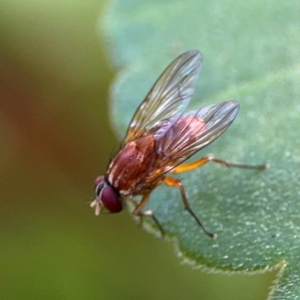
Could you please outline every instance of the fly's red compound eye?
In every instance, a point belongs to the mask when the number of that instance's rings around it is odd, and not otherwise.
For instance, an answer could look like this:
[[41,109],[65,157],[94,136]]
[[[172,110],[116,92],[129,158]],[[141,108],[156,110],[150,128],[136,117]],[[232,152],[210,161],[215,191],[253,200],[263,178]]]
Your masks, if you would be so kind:
[[118,193],[107,183],[104,176],[100,176],[96,178],[95,183],[95,187],[96,199],[92,202],[91,206],[96,208],[96,215],[99,215],[101,211],[101,206],[105,206],[111,213],[116,213],[120,212],[123,208],[123,206]]
[[103,189],[101,193],[101,200],[104,206],[112,213],[116,213],[120,212],[123,208],[122,202],[121,202],[118,194],[113,189],[113,188],[108,185],[106,185]]

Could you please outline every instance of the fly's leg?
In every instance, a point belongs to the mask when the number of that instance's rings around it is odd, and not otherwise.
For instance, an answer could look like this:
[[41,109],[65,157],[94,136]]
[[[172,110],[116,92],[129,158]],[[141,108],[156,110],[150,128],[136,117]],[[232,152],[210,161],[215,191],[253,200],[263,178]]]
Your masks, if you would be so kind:
[[142,225],[142,219],[144,216],[151,217],[157,226],[161,233],[162,238],[164,238],[165,234],[165,233],[160,223],[154,214],[152,210],[142,211],[142,210],[145,206],[147,203],[149,199],[150,193],[147,193],[143,195],[141,200],[138,204],[134,199],[130,198],[127,199],[132,202],[135,206],[135,208],[132,214],[140,217],[141,223]]
[[[140,204],[132,197],[128,197],[130,196],[126,197],[126,200],[130,202],[136,207]],[[139,220],[139,225],[142,226],[143,224],[143,219],[141,215],[138,215],[140,222]]]
[[170,172],[175,173],[179,173],[189,171],[202,166],[203,165],[209,162],[213,162],[221,164],[227,167],[232,167],[250,169],[262,170],[270,168],[268,164],[255,165],[251,165],[239,163],[233,163],[223,160],[212,157],[204,157],[194,162],[183,164],[178,166],[170,171]]
[[204,232],[206,234],[210,237],[212,238],[216,238],[217,236],[217,235],[207,230],[200,220],[194,213],[191,209],[188,202],[183,184],[178,180],[174,178],[170,177],[165,177],[163,180],[166,185],[173,187],[178,187],[180,191],[183,203],[185,208],[195,220]]
[[[200,167],[209,162],[213,162],[221,164],[228,167],[233,167],[249,169],[254,169],[261,170],[269,168],[268,164],[255,165],[251,165],[238,163],[231,163],[224,160],[219,159],[212,157],[204,157],[196,161],[180,165],[171,170],[170,173],[179,173],[189,171],[194,169]],[[200,220],[194,213],[189,206],[184,187],[180,181],[171,177],[164,177],[164,181],[168,186],[177,187],[179,188],[184,206],[187,211],[188,211],[198,224],[209,237],[215,238],[216,234],[209,232],[204,226]]]

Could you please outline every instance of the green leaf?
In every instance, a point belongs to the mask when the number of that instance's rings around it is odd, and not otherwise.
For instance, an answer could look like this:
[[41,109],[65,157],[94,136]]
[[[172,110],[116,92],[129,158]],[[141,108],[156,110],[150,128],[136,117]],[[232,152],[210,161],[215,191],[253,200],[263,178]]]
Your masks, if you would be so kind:
[[[212,152],[216,158],[253,164],[269,163],[271,168],[264,171],[257,171],[222,167],[212,163],[192,172],[182,174],[180,178],[185,187],[191,207],[208,229],[218,234],[218,238],[214,240],[207,237],[184,209],[178,189],[161,186],[154,191],[146,208],[153,210],[168,236],[174,238],[178,245],[178,252],[183,260],[211,271],[238,272],[250,273],[268,270],[276,267],[281,269],[280,276],[270,295],[270,299],[295,299],[300,297],[300,219],[299,182],[300,140],[299,136],[300,100],[300,2],[296,0],[286,1],[218,1],[200,2],[195,0],[179,1],[153,1],[130,0],[113,2],[107,10],[103,28],[109,42],[108,50],[113,65],[121,69],[112,88],[111,116],[116,130],[123,136],[134,111],[165,67],[177,56],[187,50],[200,49],[204,56],[204,64],[198,85],[191,104],[191,109],[235,98],[240,102],[241,110],[233,125],[215,142],[193,157],[193,161]],[[156,229],[151,220],[145,220],[151,230]]]

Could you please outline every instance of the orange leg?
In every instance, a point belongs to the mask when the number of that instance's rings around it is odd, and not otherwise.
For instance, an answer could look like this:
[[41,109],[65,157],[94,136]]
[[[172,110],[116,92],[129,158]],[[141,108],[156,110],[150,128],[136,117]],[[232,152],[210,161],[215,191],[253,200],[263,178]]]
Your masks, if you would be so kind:
[[204,226],[200,220],[194,213],[191,209],[188,202],[185,191],[184,187],[180,181],[174,178],[170,177],[165,177],[163,180],[166,185],[173,187],[178,187],[180,191],[183,203],[185,208],[191,215],[206,234],[212,238],[216,238],[216,234],[214,234],[208,231]]
[[[212,157],[204,157],[196,161],[180,165],[171,170],[170,173],[179,173],[189,171],[199,167],[209,162],[213,162],[221,164],[228,167],[232,167],[252,169],[257,169],[259,170],[266,169],[269,167],[267,164],[261,165],[251,165],[236,163],[232,163],[219,159]],[[169,186],[178,187],[180,191],[183,203],[185,208],[192,216],[207,235],[215,239],[216,235],[208,231],[204,226],[200,220],[194,213],[189,206],[184,187],[180,181],[171,177],[165,177],[163,181]]]
[[250,165],[238,163],[232,163],[219,159],[212,157],[204,157],[194,162],[183,164],[178,166],[170,171],[170,172],[175,173],[179,173],[189,171],[202,166],[203,165],[209,162],[215,162],[223,165],[229,167],[233,167],[249,169],[256,169],[260,170],[267,169],[269,166],[267,164],[259,165]]
[[140,203],[137,203],[133,198],[126,198],[135,205],[135,208],[132,214],[140,217],[141,223],[142,225],[142,217],[144,216],[151,217],[158,227],[161,233],[163,239],[165,233],[160,223],[154,214],[152,210],[148,210],[143,212],[142,210],[145,206],[149,200],[150,193],[145,193],[142,197]]

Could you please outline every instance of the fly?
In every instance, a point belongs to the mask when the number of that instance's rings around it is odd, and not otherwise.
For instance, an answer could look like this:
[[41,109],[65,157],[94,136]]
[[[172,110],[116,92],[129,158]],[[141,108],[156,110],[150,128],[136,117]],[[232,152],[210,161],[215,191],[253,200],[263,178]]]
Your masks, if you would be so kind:
[[[189,112],[185,112],[193,94],[195,85],[202,65],[202,54],[197,51],[188,51],[176,58],[165,70],[158,79],[144,100],[137,109],[128,127],[127,132],[120,149],[111,162],[107,170],[106,175],[97,177],[95,184],[96,198],[91,204],[98,216],[105,207],[111,213],[118,213],[124,209],[124,200],[134,203],[135,208],[132,213],[141,218],[145,216],[152,217],[164,237],[164,232],[163,228],[152,210],[143,210],[149,200],[151,192],[162,183],[179,189],[184,207],[208,236],[215,239],[216,235],[208,231],[190,207],[184,186],[181,181],[173,177],[172,174],[190,171],[200,167],[209,162],[214,162],[229,167],[235,167],[251,169],[267,169],[267,164],[252,165],[233,163],[209,156],[201,158],[193,162],[183,163],[191,156],[208,145],[220,136],[233,122],[239,111],[239,104],[236,100],[226,101],[194,110]],[[137,201],[134,196],[141,196],[141,200]]]

